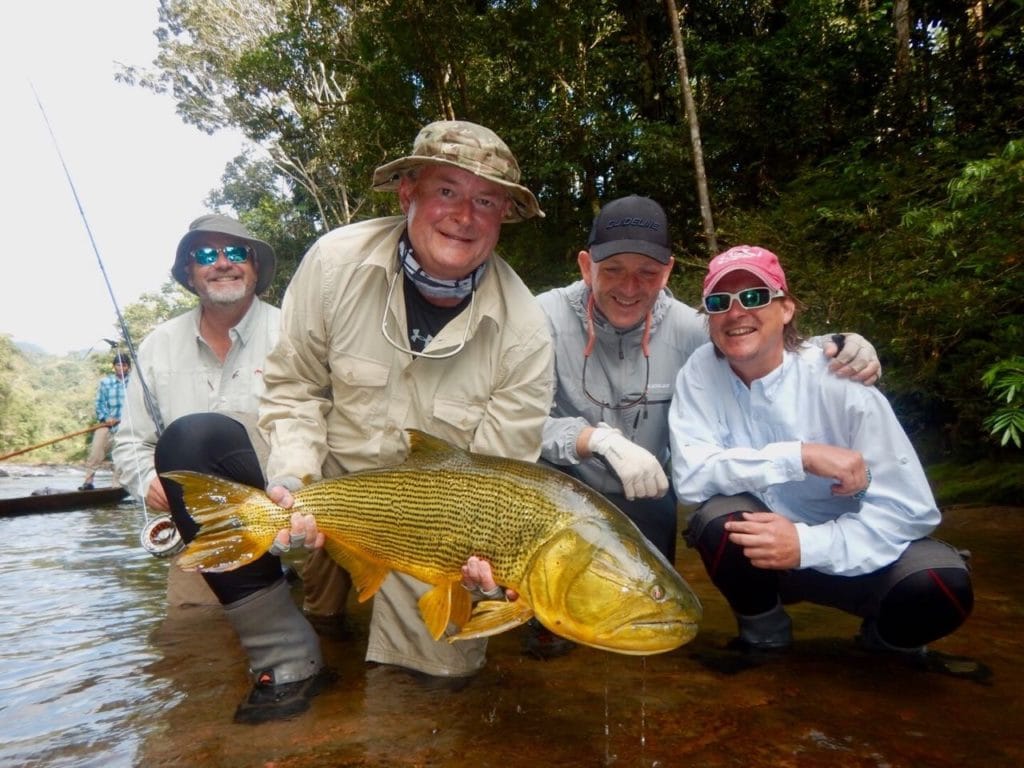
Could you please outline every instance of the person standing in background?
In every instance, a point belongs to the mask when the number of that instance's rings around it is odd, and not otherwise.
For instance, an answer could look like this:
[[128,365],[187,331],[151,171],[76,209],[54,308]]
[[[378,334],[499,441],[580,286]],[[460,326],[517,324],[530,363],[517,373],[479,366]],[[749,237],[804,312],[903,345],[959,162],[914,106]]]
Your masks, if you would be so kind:
[[[112,359],[113,373],[103,377],[98,385],[95,402],[95,417],[97,422],[103,425],[94,431],[89,454],[85,463],[87,473],[78,490],[93,490],[96,470],[103,463],[111,449],[114,435],[121,420],[131,368],[130,358],[122,353],[116,353]],[[115,464],[112,482],[113,487],[120,487],[119,473]]]

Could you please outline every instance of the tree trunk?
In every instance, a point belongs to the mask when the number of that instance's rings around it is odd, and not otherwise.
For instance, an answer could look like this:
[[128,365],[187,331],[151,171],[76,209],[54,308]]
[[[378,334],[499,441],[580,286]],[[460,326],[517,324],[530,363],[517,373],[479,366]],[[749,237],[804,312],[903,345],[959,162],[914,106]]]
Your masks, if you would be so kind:
[[909,0],[895,0],[892,12],[896,50],[894,66],[893,87],[894,102],[893,106],[896,125],[904,134],[909,130],[911,110],[911,26]]
[[707,248],[711,255],[718,253],[718,248],[710,201],[704,164],[698,117],[690,86],[678,12],[674,0],[666,0],[666,8],[675,44],[680,83],[687,120],[689,124],[697,189]]

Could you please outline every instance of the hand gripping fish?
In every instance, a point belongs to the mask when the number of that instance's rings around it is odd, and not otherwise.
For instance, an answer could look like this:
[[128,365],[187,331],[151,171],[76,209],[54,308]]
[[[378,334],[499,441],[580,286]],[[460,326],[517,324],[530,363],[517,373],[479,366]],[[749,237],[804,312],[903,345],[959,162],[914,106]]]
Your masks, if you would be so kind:
[[[162,476],[183,486],[187,508],[201,528],[178,562],[185,569],[226,572],[253,561],[269,549],[277,532],[289,526],[292,510],[314,514],[330,555],[351,574],[361,602],[370,598],[394,569],[433,586],[418,602],[421,614],[433,638],[454,640],[490,636],[520,625],[535,615],[547,628],[577,643],[625,654],[646,655],[673,650],[694,638],[703,611],[699,601],[679,574],[614,504],[570,476],[542,465],[468,452],[423,432],[408,430],[412,450],[404,464],[363,471],[309,485],[296,492],[293,510],[281,509],[257,489],[198,473],[173,471]],[[473,608],[470,595],[461,585],[461,566],[471,554],[489,560],[496,582],[519,592],[518,601],[482,601]]]

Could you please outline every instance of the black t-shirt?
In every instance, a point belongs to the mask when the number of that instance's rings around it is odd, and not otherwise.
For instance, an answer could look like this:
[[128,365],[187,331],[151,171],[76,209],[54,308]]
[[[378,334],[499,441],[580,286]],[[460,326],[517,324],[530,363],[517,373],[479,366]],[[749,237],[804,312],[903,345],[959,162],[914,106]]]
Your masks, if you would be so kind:
[[407,330],[410,348],[417,352],[422,352],[429,343],[445,325],[458,315],[466,307],[472,296],[468,296],[457,305],[452,307],[439,307],[429,302],[424,298],[408,275],[404,275],[404,284],[405,306],[408,326]]

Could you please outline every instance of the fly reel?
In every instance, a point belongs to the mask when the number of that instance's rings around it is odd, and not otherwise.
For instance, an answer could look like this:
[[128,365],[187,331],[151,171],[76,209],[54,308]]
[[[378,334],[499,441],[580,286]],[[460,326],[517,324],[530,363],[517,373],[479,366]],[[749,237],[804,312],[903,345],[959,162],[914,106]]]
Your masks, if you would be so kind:
[[146,551],[157,557],[170,557],[178,553],[184,548],[184,544],[170,515],[164,514],[152,518],[145,526],[140,535],[141,544]]

